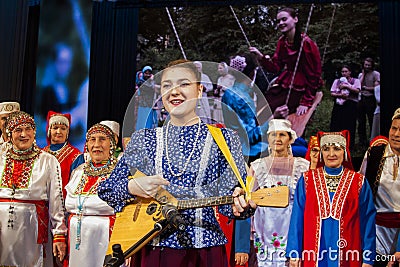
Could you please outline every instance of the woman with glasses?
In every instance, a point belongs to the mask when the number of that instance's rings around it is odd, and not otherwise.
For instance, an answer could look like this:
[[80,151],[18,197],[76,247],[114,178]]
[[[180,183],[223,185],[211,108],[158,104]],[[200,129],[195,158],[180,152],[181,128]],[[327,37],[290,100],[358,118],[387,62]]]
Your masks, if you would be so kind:
[[308,146],[308,149],[306,153],[305,158],[306,159],[309,161],[310,161],[310,168],[308,169],[316,169],[319,157],[320,151],[320,150],[317,138],[316,136],[311,136],[310,139]]
[[359,100],[359,93],[361,89],[361,85],[359,79],[351,77],[351,71],[350,66],[344,65],[341,70],[342,77],[334,81],[331,88],[331,95],[335,101],[332,112],[331,119],[330,127],[330,131],[335,131],[348,130],[350,133],[350,150],[354,149],[355,133],[356,129],[357,113],[357,104]]

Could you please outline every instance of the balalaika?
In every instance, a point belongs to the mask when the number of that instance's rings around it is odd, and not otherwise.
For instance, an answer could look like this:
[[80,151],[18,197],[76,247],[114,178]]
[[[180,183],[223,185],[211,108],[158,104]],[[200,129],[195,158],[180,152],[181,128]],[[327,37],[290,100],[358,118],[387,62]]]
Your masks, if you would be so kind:
[[[134,249],[126,256],[126,259],[138,251],[155,237],[163,230],[162,223],[165,219],[165,211],[163,214],[163,209],[166,205],[174,207],[178,210],[233,204],[233,196],[212,197],[199,199],[178,200],[162,187],[153,198],[147,198],[137,197],[133,203],[126,206],[122,212],[116,214],[116,219],[111,236],[107,254],[112,254],[112,245],[116,244],[120,244],[123,252],[135,244]],[[280,186],[269,188],[263,188],[251,193],[251,198],[258,206],[285,207],[288,205],[289,197],[289,190],[287,186]],[[146,176],[142,173],[136,172],[132,178]],[[158,227],[160,231],[152,231]]]

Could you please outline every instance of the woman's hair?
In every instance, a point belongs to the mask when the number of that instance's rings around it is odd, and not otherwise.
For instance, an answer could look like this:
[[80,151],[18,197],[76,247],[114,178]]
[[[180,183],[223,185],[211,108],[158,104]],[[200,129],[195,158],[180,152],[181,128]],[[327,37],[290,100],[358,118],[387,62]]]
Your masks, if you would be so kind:
[[375,66],[375,63],[373,59],[370,57],[368,57],[364,59],[362,67],[363,67],[365,61],[367,61],[371,64],[372,70]]
[[[295,49],[298,50],[300,49],[301,43],[301,31],[300,24],[301,23],[297,22],[295,27],[295,31],[294,42],[293,44]],[[279,14],[281,12],[285,12],[289,14],[292,18],[298,18],[298,12],[296,9],[289,7],[283,7],[279,9],[278,10],[277,14]]]
[[200,84],[201,82],[201,74],[198,70],[196,66],[192,61],[184,59],[179,59],[169,62],[165,69],[179,67],[188,69],[189,70],[194,74],[196,78],[196,82]]
[[345,64],[341,67],[341,70],[344,68],[348,69],[351,73],[352,71],[352,70],[350,66]]
[[243,71],[243,75],[244,74],[249,77],[252,78],[254,71],[257,66],[252,56],[248,54],[246,54],[242,56],[245,57],[247,65],[246,66]]

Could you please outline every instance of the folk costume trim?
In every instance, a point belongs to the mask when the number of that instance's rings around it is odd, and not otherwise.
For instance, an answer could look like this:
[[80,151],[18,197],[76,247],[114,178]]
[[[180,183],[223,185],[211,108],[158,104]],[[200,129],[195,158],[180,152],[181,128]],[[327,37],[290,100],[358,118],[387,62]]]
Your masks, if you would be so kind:
[[84,174],[87,176],[96,176],[94,177],[101,176],[107,176],[112,172],[115,167],[116,163],[117,165],[117,160],[114,156],[110,156],[112,157],[103,165],[96,167],[92,161],[89,161],[85,164],[84,169]]
[[36,158],[40,155],[41,151],[38,147],[29,150],[28,152],[25,150],[23,154],[14,151],[13,146],[6,152],[6,158],[5,169],[3,175],[1,179],[1,186],[4,187],[18,189],[24,189],[28,188],[32,172]]
[[[340,220],[342,213],[344,202],[347,198],[350,188],[354,178],[354,172],[351,172],[347,169],[345,169],[341,179],[340,178],[338,187],[333,197],[331,209],[331,217],[337,220]],[[358,193],[362,187],[358,186],[359,190],[358,189]]]
[[[346,199],[352,182],[354,178],[354,172],[350,172],[350,170],[344,168],[341,178],[338,179],[338,184],[333,197],[331,203],[329,195],[330,189],[327,185],[329,178],[326,177],[325,172],[323,168],[319,168],[312,172],[312,177],[315,182],[315,189],[317,193],[318,200],[320,213],[322,219],[325,219],[331,217],[337,220],[341,218],[342,211],[345,199]],[[358,187],[361,189],[361,186]]]
[[[314,171],[309,172],[312,176],[310,178],[314,180],[315,192],[317,192],[317,200],[319,204],[320,202],[319,209],[319,213],[322,219],[325,219],[329,217],[330,213],[330,200],[328,190],[326,183],[323,178],[321,179],[320,177],[324,177],[324,173],[323,168],[319,168]],[[305,180],[306,184],[308,181],[308,174]]]
[[32,147],[26,150],[22,151],[15,149],[13,146],[8,149],[6,156],[6,158],[10,158],[14,160],[21,161],[33,159],[35,159],[40,155],[41,151],[41,150],[38,146],[34,144]]
[[[199,167],[196,178],[194,190],[198,196],[203,197],[205,196],[201,186],[202,178],[204,176],[213,143],[213,139],[210,133],[208,131],[205,141],[204,147],[201,153],[201,159],[198,165]],[[164,144],[166,132],[163,127],[159,127],[161,128],[156,128],[156,136],[157,144],[156,142],[155,168],[155,172],[158,174],[163,175],[163,168],[162,161],[164,152],[167,148]],[[199,219],[203,217],[203,209],[196,209],[195,222],[196,226],[194,230],[195,238],[195,247],[200,247],[204,240],[203,239],[204,234],[203,233],[204,230],[201,224],[201,219]],[[152,240],[152,245],[157,246],[160,241],[160,237],[158,236]],[[170,174],[174,177],[177,177],[172,173]],[[200,128],[203,128],[203,125],[200,125]]]
[[81,230],[84,207],[84,204],[88,197],[92,195],[96,195],[99,183],[107,179],[107,178],[114,168],[116,164],[116,160],[114,156],[104,165],[98,167],[94,166],[92,161],[87,162],[84,167],[84,171],[78,184],[74,192],[78,197],[78,204],[77,223],[76,242],[75,249],[78,250],[80,249],[81,239]]
[[[331,217],[339,222],[338,228],[339,237],[338,242],[345,240],[348,244],[343,247],[338,243],[338,255],[346,255],[347,251],[352,250],[359,250],[361,245],[359,240],[350,238],[355,233],[351,233],[346,228],[349,223],[353,225],[359,225],[359,217],[354,217],[357,213],[357,208],[349,203],[354,201],[358,204],[358,199],[364,180],[363,176],[355,172],[345,168],[341,179],[337,189],[332,199],[332,203],[329,203],[329,193],[327,188],[322,185],[326,178],[323,172],[323,168],[317,168],[319,169],[307,171],[304,176],[307,196],[311,196],[310,201],[306,201],[304,222],[306,227],[304,233],[304,237],[308,237],[304,240],[304,250],[312,251],[314,258],[304,259],[304,267],[314,266],[318,266],[318,260],[320,249],[320,241],[322,220]],[[357,262],[347,262],[340,259],[339,266],[359,266]],[[360,229],[353,229],[357,232]],[[319,192],[315,190],[324,190]]]
[[44,151],[49,153],[56,157],[59,162],[63,161],[69,154],[71,152],[70,150],[68,154],[66,154],[65,148],[66,148],[68,143],[66,141],[61,148],[57,150],[54,150],[54,151],[50,149],[50,145],[49,145],[42,149],[44,150]]

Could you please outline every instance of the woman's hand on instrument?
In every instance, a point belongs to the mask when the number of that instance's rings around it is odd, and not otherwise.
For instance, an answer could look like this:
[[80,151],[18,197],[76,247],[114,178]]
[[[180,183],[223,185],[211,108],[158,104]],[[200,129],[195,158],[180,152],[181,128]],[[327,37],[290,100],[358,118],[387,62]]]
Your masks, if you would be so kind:
[[299,105],[296,112],[297,115],[300,116],[304,114],[308,111],[308,107],[307,106]]
[[157,192],[158,191],[160,186],[163,185],[169,185],[169,182],[165,179],[159,175],[154,175],[152,176],[145,176],[131,179],[128,184],[128,189],[131,194],[142,197],[147,198],[153,197]]
[[[249,202],[246,201],[244,193],[245,193],[243,189],[239,187],[236,187],[232,195],[234,198],[234,204],[232,205],[233,213],[235,216],[239,217],[243,217],[243,216],[245,212],[251,211],[256,211],[254,210],[258,207],[257,206],[252,200],[249,200]],[[248,216],[244,216],[244,217],[248,217],[252,215],[251,212],[250,212]]]
[[239,253],[235,253],[235,263],[238,265],[245,265],[249,258],[249,257],[248,253],[244,253],[238,252]]
[[259,59],[263,57],[264,55],[255,47],[249,47],[249,51],[252,53],[256,54],[257,58],[259,58]]

